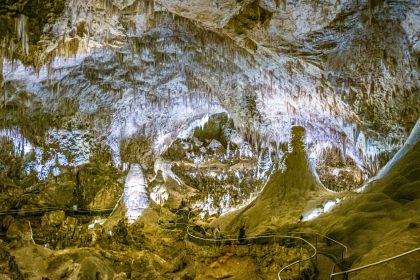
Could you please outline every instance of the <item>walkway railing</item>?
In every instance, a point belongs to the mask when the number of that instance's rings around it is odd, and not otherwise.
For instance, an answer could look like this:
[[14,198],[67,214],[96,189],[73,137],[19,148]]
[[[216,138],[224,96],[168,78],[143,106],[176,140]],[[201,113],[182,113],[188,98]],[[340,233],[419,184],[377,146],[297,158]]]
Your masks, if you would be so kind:
[[[339,246],[341,250],[341,263],[348,255],[348,247],[342,243],[332,238],[318,233],[300,232],[290,232],[290,234],[299,234],[303,236],[306,235],[311,235],[315,237],[315,244],[318,251],[319,251],[318,244],[320,240],[324,239],[331,243],[333,243]],[[333,256],[336,257],[338,256]]]
[[[298,234],[304,237],[305,237],[307,241],[309,239],[305,236],[311,236],[315,239],[314,243],[317,250],[317,255],[320,254],[326,255],[331,257],[332,256],[334,260],[333,270],[334,268],[335,270],[336,263],[340,263],[343,264],[344,260],[348,255],[348,247],[342,243],[330,237],[322,235],[318,233],[298,232],[290,232],[290,234]],[[338,245],[338,248],[340,248],[340,252],[328,252],[325,247],[321,249],[320,247],[320,243],[322,239],[326,240],[327,246],[328,248],[332,248],[332,244]],[[317,256],[315,256],[315,261],[317,264]],[[332,273],[331,271],[330,274]]]
[[375,262],[355,268],[350,269],[346,271],[336,272],[334,272],[335,268],[335,264],[332,271],[332,272],[330,276],[330,279],[334,279],[335,276],[345,276],[345,279],[348,279],[349,274],[354,272],[359,271],[378,265],[397,259],[411,254],[420,251],[420,247],[408,251],[391,257]]
[[[282,239],[289,240],[295,240],[303,242],[311,248],[313,252],[310,257],[303,259],[295,261],[282,268],[278,273],[278,279],[281,280],[282,278],[281,276],[282,272],[287,271],[291,266],[305,262],[312,259],[316,256],[317,252],[316,247],[309,242],[303,238],[290,235],[286,235],[272,234],[251,236],[245,237],[239,241],[237,238],[224,238],[218,239],[201,237],[194,234],[188,226],[187,229],[187,233],[190,240],[201,245],[225,245],[240,244],[243,239],[244,243],[241,244],[250,244],[250,242],[254,244],[272,242],[277,242]],[[299,267],[299,274],[300,272],[300,265]]]
[[[295,261],[287,265],[280,270],[277,275],[279,280],[285,279],[281,275],[282,273],[287,271],[293,266],[297,264],[299,265],[299,275],[301,271],[300,268],[300,264],[307,261],[314,259],[317,255],[317,251],[316,247],[305,239],[300,237],[289,235],[270,234],[251,236],[245,237],[240,240],[237,238],[221,238],[219,239],[202,237],[195,234],[188,223],[187,228],[187,234],[189,239],[195,243],[202,245],[217,245],[247,244],[251,243],[256,244],[264,244],[270,242],[277,242],[281,240],[293,240],[301,242],[308,246],[312,250],[312,254],[307,258]],[[188,212],[188,221],[190,220],[190,216],[191,212]]]
[[112,212],[113,208],[96,208],[88,209],[78,208],[78,209],[62,207],[44,207],[40,208],[18,209],[0,210],[0,216],[11,215],[15,215],[26,216],[43,214],[43,213],[60,210],[70,214],[81,215],[109,214],[108,213]]
[[309,257],[305,259],[300,260],[293,262],[290,264],[284,267],[279,271],[277,275],[279,280],[281,280],[281,273],[286,270],[291,268],[293,266],[297,265],[299,266],[298,269],[300,275],[301,267],[301,263],[312,260],[312,259],[316,258],[317,252],[317,250],[315,246],[314,246],[306,240],[302,238],[298,237],[294,237],[297,238],[298,238],[303,241],[310,245],[313,249],[314,250],[313,254]]

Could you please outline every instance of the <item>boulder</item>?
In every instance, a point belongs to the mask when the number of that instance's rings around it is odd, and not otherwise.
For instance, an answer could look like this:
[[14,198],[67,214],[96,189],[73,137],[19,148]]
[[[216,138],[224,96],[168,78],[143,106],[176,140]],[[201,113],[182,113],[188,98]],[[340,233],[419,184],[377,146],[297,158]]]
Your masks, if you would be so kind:
[[67,217],[65,221],[63,222],[60,228],[61,229],[66,229],[72,232],[74,231],[74,230],[78,225],[78,219],[74,217]]
[[124,272],[120,272],[122,273],[117,274],[114,276],[114,280],[124,280],[128,279],[127,274]]
[[81,227],[78,226],[78,219],[74,217],[67,217],[61,224],[58,230],[55,235],[55,242],[56,240],[55,247],[58,248],[64,248],[70,246],[74,246],[78,244],[80,244],[80,231]]
[[112,267],[102,260],[97,257],[93,256],[91,257],[86,257],[80,260],[79,259],[80,263],[75,264],[74,268],[70,275],[68,279],[104,280],[114,279],[114,272],[112,269]]
[[61,225],[65,218],[65,212],[61,210],[56,210],[58,211],[54,211],[45,213],[42,219],[41,223],[43,227],[48,226],[57,226]]
[[203,146],[203,142],[201,142],[198,138],[194,137],[193,136],[193,141],[195,146],[198,147],[202,147]]
[[[74,280],[78,279],[89,280],[113,280],[115,273],[113,269],[112,263],[97,253],[97,251],[93,249],[67,249],[69,250],[63,251],[59,254],[51,256],[48,260],[47,269],[46,273],[49,279],[65,279]],[[40,277],[33,279],[41,279]],[[124,279],[123,277],[118,279]]]
[[3,229],[7,230],[14,220],[13,216],[9,215],[8,215],[4,217],[3,216],[2,225]]
[[31,226],[29,221],[23,220],[20,220],[12,222],[8,229],[6,234],[6,238],[9,240],[24,241],[24,242],[28,241],[31,242],[32,240],[32,231]]

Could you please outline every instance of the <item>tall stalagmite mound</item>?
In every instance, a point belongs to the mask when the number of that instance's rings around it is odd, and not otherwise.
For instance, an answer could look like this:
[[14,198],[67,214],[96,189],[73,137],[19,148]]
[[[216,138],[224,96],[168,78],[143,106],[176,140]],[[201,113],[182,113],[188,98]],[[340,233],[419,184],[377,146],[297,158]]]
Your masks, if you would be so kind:
[[228,215],[222,218],[220,222],[222,226],[230,229],[236,229],[243,225],[251,232],[259,232],[267,229],[271,227],[282,226],[298,222],[300,217],[305,211],[314,207],[330,194],[322,185],[312,170],[308,161],[304,143],[305,131],[303,127],[296,126],[292,128],[292,135],[290,143],[289,151],[280,163],[280,168],[271,175],[265,187],[259,196],[246,207]]

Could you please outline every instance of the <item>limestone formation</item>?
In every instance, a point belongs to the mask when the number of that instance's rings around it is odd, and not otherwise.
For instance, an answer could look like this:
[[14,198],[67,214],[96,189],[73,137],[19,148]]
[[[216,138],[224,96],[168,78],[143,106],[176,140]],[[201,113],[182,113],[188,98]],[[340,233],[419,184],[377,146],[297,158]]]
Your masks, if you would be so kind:
[[[334,279],[333,268],[353,279],[411,279],[418,274],[419,221],[418,164],[420,109],[420,6],[417,0],[34,0],[0,0],[0,279],[317,279]],[[377,261],[409,250],[407,255],[380,266]],[[370,270],[345,271],[374,262]]]

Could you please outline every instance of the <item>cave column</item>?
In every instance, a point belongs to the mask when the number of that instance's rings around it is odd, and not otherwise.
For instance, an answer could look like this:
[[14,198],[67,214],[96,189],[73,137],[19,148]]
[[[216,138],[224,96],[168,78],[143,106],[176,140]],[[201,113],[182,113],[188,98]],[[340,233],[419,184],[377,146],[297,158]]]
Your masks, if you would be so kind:
[[144,176],[143,171],[140,164],[133,164],[130,169],[126,177],[124,187],[124,192],[123,196],[124,204],[126,208],[126,215],[129,223],[134,223],[138,217],[142,215],[145,209],[149,208],[149,201],[146,188],[148,184],[146,179]]

